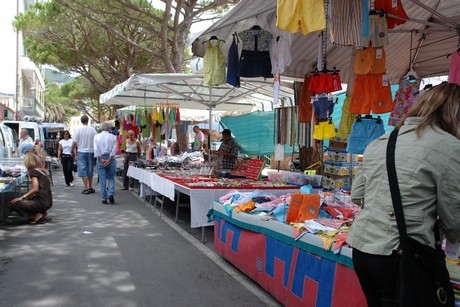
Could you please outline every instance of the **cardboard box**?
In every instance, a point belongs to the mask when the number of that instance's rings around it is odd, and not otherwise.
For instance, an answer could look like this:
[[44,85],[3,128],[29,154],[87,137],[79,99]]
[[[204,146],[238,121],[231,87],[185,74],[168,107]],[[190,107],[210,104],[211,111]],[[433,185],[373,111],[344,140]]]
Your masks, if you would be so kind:
[[322,180],[323,187],[330,188],[340,188],[347,187],[351,186],[349,184],[350,180],[349,176],[341,176],[327,175],[323,175]]
[[329,142],[329,148],[336,149],[346,149],[347,147],[347,141],[345,140],[337,140],[331,139]]
[[[335,175],[344,176],[348,176],[350,172],[350,163],[346,162],[341,162],[325,161],[324,170],[325,173]],[[352,167],[352,171],[353,175],[356,174],[356,171],[358,164],[357,162],[354,162]]]

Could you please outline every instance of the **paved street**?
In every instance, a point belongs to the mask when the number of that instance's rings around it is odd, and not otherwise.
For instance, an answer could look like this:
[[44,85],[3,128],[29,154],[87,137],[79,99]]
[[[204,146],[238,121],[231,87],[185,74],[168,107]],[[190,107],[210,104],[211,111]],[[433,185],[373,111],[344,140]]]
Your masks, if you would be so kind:
[[64,187],[61,169],[53,172],[54,179],[53,194],[54,204],[49,213],[51,221],[43,225],[28,225],[23,218],[13,217],[0,224],[0,306],[30,307],[39,306],[184,306],[277,306],[278,302],[213,251],[212,228],[207,229],[207,241],[204,245],[198,239],[202,232],[198,229],[190,231],[187,225],[187,208],[181,209],[181,221],[175,223],[167,217],[172,215],[171,206],[167,206],[163,218],[151,210],[134,192],[122,191],[118,179],[114,205],[103,205],[100,200],[99,187],[95,185],[96,193],[88,195],[81,194],[82,186],[80,178],[76,180],[74,187]]

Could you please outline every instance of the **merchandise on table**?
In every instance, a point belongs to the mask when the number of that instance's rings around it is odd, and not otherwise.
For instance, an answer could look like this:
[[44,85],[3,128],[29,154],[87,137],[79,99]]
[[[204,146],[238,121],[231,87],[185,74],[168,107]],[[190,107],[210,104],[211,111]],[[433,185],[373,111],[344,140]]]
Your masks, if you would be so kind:
[[321,186],[321,175],[308,175],[301,173],[292,172],[286,171],[274,171],[272,172],[268,172],[268,180],[272,182],[287,183],[287,184],[300,185],[300,186],[309,184],[314,187],[318,187]]

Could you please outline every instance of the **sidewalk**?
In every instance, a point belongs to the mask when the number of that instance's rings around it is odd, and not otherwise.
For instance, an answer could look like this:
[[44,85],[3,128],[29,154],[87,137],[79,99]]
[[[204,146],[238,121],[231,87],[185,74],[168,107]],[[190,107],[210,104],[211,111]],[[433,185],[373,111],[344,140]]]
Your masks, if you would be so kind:
[[50,222],[43,225],[28,225],[23,218],[13,217],[0,225],[0,306],[45,306],[49,307],[82,306],[86,307],[99,306],[273,306],[279,305],[272,297],[212,251],[212,242],[202,243],[168,218],[166,213],[161,218],[148,207],[135,193],[121,190],[120,181],[116,181],[115,205],[102,205],[98,185],[93,185],[97,193],[86,195],[80,193],[83,188],[81,179],[77,178],[74,187],[64,187],[61,169],[53,171],[53,207],[49,212]]

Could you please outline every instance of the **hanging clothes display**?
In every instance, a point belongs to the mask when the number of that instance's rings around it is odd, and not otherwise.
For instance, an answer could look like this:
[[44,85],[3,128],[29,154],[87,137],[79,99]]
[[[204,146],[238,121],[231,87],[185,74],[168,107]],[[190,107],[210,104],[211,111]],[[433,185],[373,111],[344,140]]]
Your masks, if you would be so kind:
[[329,93],[342,90],[341,81],[339,72],[332,72],[330,73],[316,73],[310,76],[309,91],[314,94]]
[[270,42],[272,41],[273,35],[269,32],[264,30],[256,25],[249,29],[241,32],[238,35],[242,43],[242,50],[240,60],[240,77],[259,77],[272,78],[273,76],[271,72],[272,70],[269,49],[270,51]]
[[287,32],[294,33],[302,32],[305,35],[314,32],[320,31],[326,29],[326,22],[324,4],[324,0],[277,0],[277,22],[276,26],[280,29]]
[[297,116],[296,107],[282,107],[280,108],[275,108],[274,117],[275,115],[275,138],[276,138],[275,142],[282,145],[287,144],[294,147],[296,140],[296,130]]
[[346,97],[343,104],[341,118],[339,125],[339,127],[337,133],[337,137],[341,138],[342,139],[347,139],[349,134],[350,134],[352,127],[352,126],[357,115],[349,111],[351,100],[351,96],[346,96]]
[[312,94],[309,90],[310,78],[306,76],[305,75],[304,81],[302,85],[301,92],[299,99],[299,113],[298,117],[299,122],[304,123],[311,123],[313,108],[311,102],[311,98]]
[[205,54],[203,58],[203,65],[204,77],[203,84],[209,86],[214,86],[224,84],[226,83],[225,66],[225,57],[220,48],[220,40],[210,40],[207,42],[207,46]]
[[390,115],[390,117],[388,121],[388,125],[392,126],[396,126],[399,122],[404,116],[412,107],[416,102],[419,96],[419,91],[421,79],[411,80],[404,78],[399,82],[399,87],[395,95],[394,104],[394,108]]
[[383,123],[380,117],[372,118],[372,116],[368,116],[364,118],[358,117],[354,123],[347,143],[347,147],[346,151],[349,153],[358,154],[363,154],[364,151],[368,144],[379,137],[385,133]]
[[369,23],[370,31],[369,42],[365,46],[382,47],[389,45],[387,20],[384,16],[376,15],[370,15],[369,18]]
[[313,138],[319,140],[329,139],[335,137],[336,133],[333,121],[332,122],[331,116],[333,112],[335,102],[333,97],[329,94],[316,95],[316,96],[312,98],[313,109],[315,113],[316,119],[315,124],[313,128]]
[[233,40],[228,52],[227,69],[227,78],[226,80],[228,84],[233,85],[233,86],[238,88],[240,87],[239,64],[239,53],[238,51],[239,39],[236,33],[234,33],[233,36]]
[[351,113],[362,114],[368,114],[372,112],[376,114],[386,113],[393,110],[393,101],[389,79],[386,73],[386,55],[383,47],[378,48],[371,47],[358,51],[355,58],[355,62],[353,66],[356,77],[349,109]]
[[275,19],[272,19],[272,23],[270,25],[270,31],[273,35],[272,41],[270,45],[270,57],[272,69],[271,71],[274,77],[273,86],[273,101],[275,106],[279,104],[279,92],[281,79],[281,75],[284,71],[286,67],[290,65],[292,61],[290,50],[292,39],[292,34],[281,30],[276,27]]
[[[386,0],[374,0],[374,10],[386,13],[385,14],[385,18],[387,22],[388,29],[393,29],[395,26],[403,24],[407,22],[408,17],[400,0],[394,0],[390,1]],[[388,15],[396,16],[401,18],[396,18]]]
[[351,0],[347,1],[339,0],[329,0],[328,28],[332,43],[337,46],[360,47],[365,47],[367,46],[365,38],[369,34],[368,21],[368,10],[367,5],[363,5],[362,0]]
[[449,83],[454,83],[458,85],[460,85],[460,48],[456,51],[454,51],[451,55],[451,60],[449,73],[448,80]]

